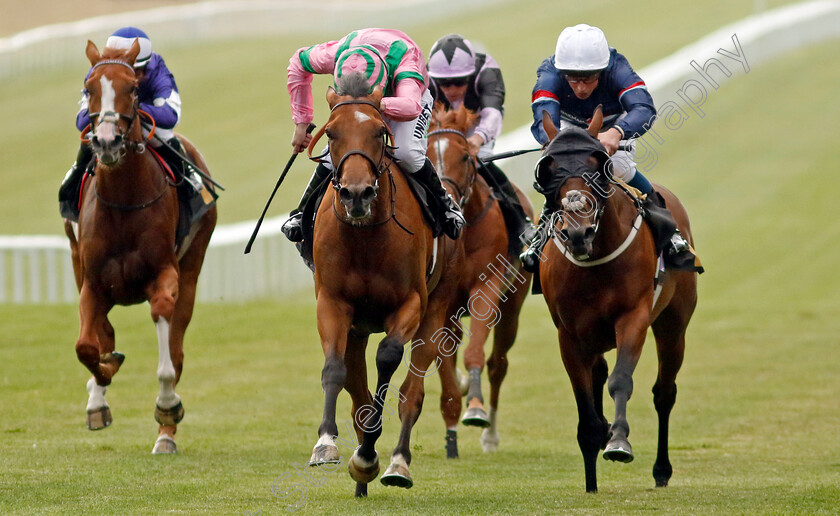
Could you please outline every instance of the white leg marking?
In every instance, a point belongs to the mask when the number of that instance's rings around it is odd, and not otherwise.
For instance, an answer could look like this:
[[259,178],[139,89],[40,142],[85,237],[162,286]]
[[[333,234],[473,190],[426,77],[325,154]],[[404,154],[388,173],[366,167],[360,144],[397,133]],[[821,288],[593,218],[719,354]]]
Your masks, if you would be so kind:
[[159,363],[157,371],[157,375],[160,383],[160,392],[157,400],[157,404],[160,408],[165,409],[171,408],[177,405],[181,400],[174,390],[174,385],[176,373],[171,359],[169,346],[170,328],[168,321],[161,316],[156,324],[159,347]]
[[397,454],[392,457],[391,461],[391,465],[395,465],[404,467],[404,468],[408,469],[408,464],[404,457],[400,454]]
[[337,447],[333,438],[329,435],[325,433],[325,434],[321,435],[319,439],[316,444],[316,447],[322,445],[326,445],[338,448]]
[[89,397],[86,410],[90,411],[109,406],[105,398],[105,394],[107,390],[107,387],[98,385],[92,376],[87,383],[86,387]]
[[490,406],[488,414],[491,425],[484,429],[481,436],[480,441],[484,452],[492,452],[497,450],[500,439],[498,432],[497,417],[496,411]]

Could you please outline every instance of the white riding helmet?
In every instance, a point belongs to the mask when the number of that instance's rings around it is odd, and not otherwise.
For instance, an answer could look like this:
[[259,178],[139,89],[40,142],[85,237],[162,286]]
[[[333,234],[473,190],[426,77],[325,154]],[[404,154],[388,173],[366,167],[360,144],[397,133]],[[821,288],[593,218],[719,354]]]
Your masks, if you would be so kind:
[[110,48],[121,49],[130,49],[136,39],[139,42],[140,50],[134,64],[134,68],[140,68],[146,66],[150,60],[152,53],[152,45],[150,40],[146,33],[135,27],[123,27],[114,32],[108,39],[105,46]]
[[605,35],[601,29],[585,24],[581,24],[565,28],[560,34],[557,41],[554,64],[557,69],[564,72],[597,72],[606,68],[610,59],[610,50]]

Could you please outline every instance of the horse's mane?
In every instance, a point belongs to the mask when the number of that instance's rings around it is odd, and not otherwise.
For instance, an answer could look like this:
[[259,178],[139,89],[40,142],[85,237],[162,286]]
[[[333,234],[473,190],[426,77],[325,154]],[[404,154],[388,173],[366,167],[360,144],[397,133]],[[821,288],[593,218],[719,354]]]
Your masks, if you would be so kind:
[[441,128],[454,129],[462,132],[466,132],[475,125],[479,118],[479,114],[466,108],[463,104],[457,109],[448,109],[440,102],[436,102],[435,105],[432,118],[433,123],[439,123]]
[[341,96],[348,95],[354,98],[361,98],[369,96],[371,92],[369,84],[365,75],[360,72],[354,72],[349,74],[341,76],[336,84],[336,93]]
[[104,59],[117,59],[128,62],[125,57],[129,50],[127,49],[120,49],[109,47],[104,47],[102,51],[101,57],[104,61]]

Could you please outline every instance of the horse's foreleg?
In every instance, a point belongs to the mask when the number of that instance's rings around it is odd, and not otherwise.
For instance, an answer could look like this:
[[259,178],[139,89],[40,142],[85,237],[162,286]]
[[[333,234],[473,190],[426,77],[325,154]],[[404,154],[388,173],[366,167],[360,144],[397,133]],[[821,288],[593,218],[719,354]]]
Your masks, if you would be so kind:
[[[159,356],[157,375],[160,387],[156,402],[154,416],[159,425],[159,436],[151,453],[173,453],[177,451],[174,439],[177,424],[184,417],[184,410],[180,398],[175,390],[178,374],[171,349],[171,341],[176,303],[179,296],[178,271],[171,265],[161,272],[155,281],[147,290],[147,294],[151,308],[151,315],[156,328]],[[177,354],[180,368],[181,353]]]
[[631,462],[634,457],[628,438],[630,429],[626,414],[627,404],[633,392],[633,380],[632,376],[641,354],[649,319],[649,310],[645,307],[636,310],[618,318],[615,326],[617,355],[615,367],[608,378],[608,390],[615,403],[615,416],[610,429],[610,438],[603,453],[605,459],[622,462]]
[[569,334],[565,332],[562,327],[558,330],[563,363],[571,382],[577,406],[579,420],[577,430],[577,440],[584,460],[586,492],[597,492],[597,481],[596,468],[598,452],[602,447],[608,433],[608,428],[601,420],[596,412],[592,387],[592,368],[597,356],[581,354],[578,342],[573,340]]
[[658,416],[659,425],[657,454],[653,469],[653,474],[656,487],[666,487],[672,474],[672,468],[669,458],[668,446],[669,436],[669,420],[671,411],[675,403],[677,393],[676,376],[683,362],[685,343],[685,328],[688,323],[666,309],[653,324],[653,329],[656,340],[659,365],[657,379],[653,389],[654,403]]
[[[103,429],[111,424],[112,418],[105,396],[107,388],[123,357],[116,354],[103,352],[103,347],[107,347],[109,351],[113,349],[113,329],[107,319],[107,314],[111,307],[100,299],[87,285],[83,285],[80,294],[79,314],[80,318],[80,334],[75,347],[78,359],[94,376],[86,383],[89,396],[87,406],[87,427],[92,430]],[[110,342],[106,341],[110,336]]]
[[[467,409],[462,419],[463,425],[485,428],[491,425],[490,420],[484,407],[484,400],[481,387],[481,375],[485,365],[485,345],[494,324],[498,322],[499,308],[498,310],[499,299],[493,288],[485,287],[485,289],[476,289],[471,293],[469,305],[471,318],[469,343],[464,352],[464,364],[469,377],[469,388],[466,396],[467,402]],[[490,290],[490,296],[485,294],[484,290]],[[495,289],[499,288],[497,279]]]
[[335,419],[338,394],[345,385],[347,377],[347,369],[345,365],[345,355],[352,318],[352,310],[349,305],[332,297],[322,291],[318,297],[317,308],[317,325],[325,360],[321,376],[321,381],[324,394],[324,404],[322,421],[318,429],[319,439],[314,448],[309,462],[311,466],[340,462],[340,455],[333,438],[339,434]]
[[[348,341],[345,356],[345,365],[347,372],[345,387],[352,399],[352,409],[351,413],[352,425],[356,434],[355,443],[352,447],[354,452],[349,461],[348,466],[349,474],[357,483],[355,496],[360,497],[367,496],[367,484],[378,476],[380,469],[378,457],[373,461],[365,461],[355,454],[355,450],[364,439],[364,421],[357,414],[361,416],[366,412],[362,408],[372,406],[373,400],[367,386],[367,366],[365,358],[365,351],[369,336],[355,333],[351,331],[348,335]],[[354,442],[343,439],[343,443]]]

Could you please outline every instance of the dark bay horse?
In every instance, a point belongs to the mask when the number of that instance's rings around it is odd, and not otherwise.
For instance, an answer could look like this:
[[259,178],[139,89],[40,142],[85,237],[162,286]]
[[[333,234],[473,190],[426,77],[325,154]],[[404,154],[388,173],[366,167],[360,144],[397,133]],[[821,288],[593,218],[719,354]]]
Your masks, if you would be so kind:
[[[548,243],[540,268],[541,286],[558,333],[562,359],[571,381],[579,416],[577,438],[584,460],[587,492],[597,491],[596,462],[599,449],[604,449],[604,459],[629,463],[634,457],[628,438],[627,403],[633,391],[633,372],[641,354],[648,327],[652,327],[656,342],[659,365],[657,378],[653,388],[654,402],[659,421],[658,448],[653,470],[656,486],[666,486],[672,473],[668,452],[669,417],[676,398],[676,376],[683,361],[686,329],[697,302],[696,272],[665,270],[655,285],[658,268],[652,235],[642,218],[641,207],[625,192],[609,181],[608,158],[596,136],[602,124],[600,109],[592,119],[588,132],[574,127],[558,132],[549,118],[544,116],[543,125],[551,140],[537,166],[537,178],[541,185],[549,184],[546,193],[548,204],[556,207],[552,242]],[[657,184],[685,238],[693,244],[687,213],[675,195]],[[604,415],[602,403],[604,383],[615,403],[615,416],[611,426]],[[616,365],[609,376],[604,353],[614,347],[617,351]]]
[[[137,42],[127,51],[106,48],[103,55],[90,40],[85,52],[93,68],[86,83],[92,124],[90,141],[98,162],[93,175],[83,183],[78,226],[65,220],[65,231],[70,241],[75,277],[80,293],[80,335],[75,347],[78,358],[94,375],[88,382],[87,425],[92,431],[110,426],[112,418],[104,392],[124,361],[124,354],[115,351],[115,331],[107,317],[114,305],[129,305],[148,301],[157,332],[159,351],[158,376],[160,391],[156,401],[155,418],[159,424],[159,434],[152,453],[176,453],[174,435],[185,412],[175,388],[180,377],[183,360],[183,337],[192,315],[198,277],[217,216],[215,205],[194,225],[180,247],[176,247],[175,238],[179,214],[178,195],[171,179],[155,157],[143,135],[136,93],[137,83],[133,65],[140,48]],[[206,163],[194,147],[182,137],[183,144],[196,164],[206,172]]]
[[[327,134],[333,167],[332,188],[327,191],[315,217],[313,244],[314,277],[317,302],[317,325],[325,358],[321,381],[325,395],[323,417],[309,465],[335,464],[341,461],[337,446],[336,399],[343,387],[352,397],[354,427],[360,443],[348,462],[350,476],[356,481],[356,496],[367,496],[367,486],[381,470],[375,444],[381,434],[382,416],[388,390],[399,396],[402,430],[390,464],[380,482],[409,489],[413,484],[408,468],[411,461],[409,443],[411,430],[422,408],[424,375],[439,353],[431,336],[443,326],[454,283],[452,275],[462,255],[458,243],[446,238],[435,239],[405,178],[389,154],[388,143],[390,133],[379,109],[382,92],[378,87],[370,96],[364,76],[349,74],[339,80],[338,93],[330,87],[327,94],[331,117],[309,144],[309,154],[322,134]],[[365,351],[370,333],[386,333],[376,352],[377,381],[373,394],[369,391]],[[413,339],[409,372],[399,391],[390,382],[403,357],[405,343]]]
[[[500,206],[487,182],[477,174],[477,159],[470,155],[467,134],[477,122],[479,116],[462,105],[456,110],[447,110],[439,103],[432,114],[427,154],[435,166],[445,185],[449,186],[465,214],[466,226],[461,238],[465,251],[463,266],[458,273],[459,283],[455,301],[456,313],[447,321],[460,340],[465,331],[469,337],[469,343],[464,352],[464,364],[469,373],[468,408],[462,421],[465,425],[484,427],[480,441],[484,451],[496,451],[499,441],[497,418],[500,389],[508,368],[507,355],[516,338],[521,308],[530,288],[531,274],[522,270],[517,256],[509,256],[508,235]],[[455,396],[446,382],[441,395],[441,408],[447,428],[448,439],[447,452],[450,457],[457,456],[456,431],[460,410],[460,403],[453,414],[451,399]],[[489,415],[484,409],[479,377],[485,365],[484,346],[492,330],[494,332],[493,349],[487,364],[490,383],[490,400]],[[533,210],[527,197],[517,189],[519,200],[529,217],[533,217]],[[460,317],[472,315],[468,330],[455,323]],[[454,364],[440,367],[442,384]]]

